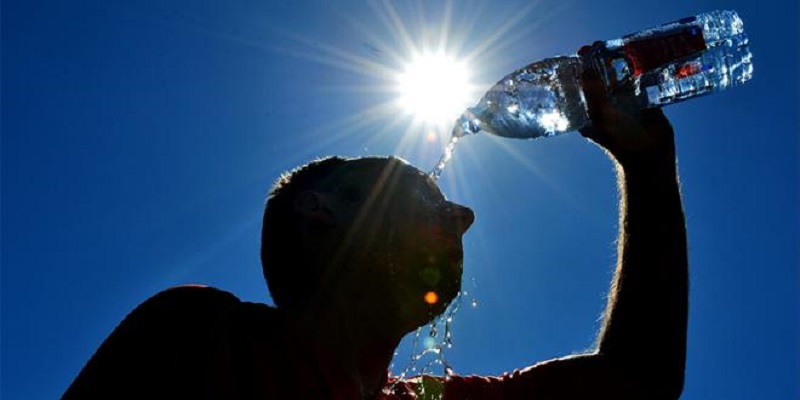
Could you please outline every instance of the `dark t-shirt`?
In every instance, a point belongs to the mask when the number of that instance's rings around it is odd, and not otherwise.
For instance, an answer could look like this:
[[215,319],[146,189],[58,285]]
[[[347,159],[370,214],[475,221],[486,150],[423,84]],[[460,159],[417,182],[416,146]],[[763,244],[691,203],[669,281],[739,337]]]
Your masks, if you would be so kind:
[[[317,399],[356,400],[360,397],[357,383],[341,371],[323,349],[311,347],[282,311],[262,304],[243,302],[230,293],[203,286],[182,286],[159,293],[136,308],[115,330],[93,356],[65,394],[64,399],[94,398],[291,399]],[[427,377],[397,382],[389,379],[377,399],[415,399],[422,389],[427,395],[444,393],[446,399],[470,399],[541,398],[539,382],[547,375],[548,368],[531,367],[502,377],[454,377],[446,379]]]

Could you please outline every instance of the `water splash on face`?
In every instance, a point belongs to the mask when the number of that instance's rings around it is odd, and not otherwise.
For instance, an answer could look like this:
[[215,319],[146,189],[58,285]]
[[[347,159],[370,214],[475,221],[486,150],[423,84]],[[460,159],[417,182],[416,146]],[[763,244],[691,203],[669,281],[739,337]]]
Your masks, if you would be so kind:
[[421,327],[414,333],[411,358],[408,365],[398,376],[399,380],[418,375],[436,375],[436,367],[442,367],[441,371],[446,378],[454,375],[455,371],[446,359],[445,351],[452,348],[453,344],[452,324],[455,316],[461,307],[463,300],[463,294],[459,293],[444,312],[433,320],[428,326]]

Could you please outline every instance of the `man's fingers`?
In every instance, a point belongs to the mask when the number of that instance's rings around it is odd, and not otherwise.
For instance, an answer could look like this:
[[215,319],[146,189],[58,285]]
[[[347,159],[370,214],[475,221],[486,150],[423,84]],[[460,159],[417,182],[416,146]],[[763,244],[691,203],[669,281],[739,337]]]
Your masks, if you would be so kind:
[[591,126],[587,129],[581,130],[581,134],[585,137],[592,139],[597,142],[605,123],[606,117],[604,114],[604,109],[610,106],[607,99],[603,82],[593,70],[587,68],[583,73],[581,79],[588,110],[588,114],[591,120]]
[[605,89],[602,81],[595,71],[591,69],[585,69],[582,75],[582,84],[590,112],[594,110],[599,110],[603,104],[607,102]]
[[590,125],[579,130],[580,134],[585,138],[594,140],[598,135],[598,131],[594,127]]
[[584,128],[579,131],[582,136],[591,141],[599,145],[604,148],[606,148],[610,145],[608,137],[604,133],[601,129],[596,128],[593,124],[589,126]]
[[648,109],[641,110],[641,117],[645,123],[650,124],[665,124],[669,125],[669,122],[661,108],[652,108]]

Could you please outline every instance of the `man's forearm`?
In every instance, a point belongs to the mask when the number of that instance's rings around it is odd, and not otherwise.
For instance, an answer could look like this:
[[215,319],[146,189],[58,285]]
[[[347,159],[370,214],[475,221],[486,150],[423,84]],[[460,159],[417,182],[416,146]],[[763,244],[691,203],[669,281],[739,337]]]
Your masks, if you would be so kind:
[[621,214],[618,263],[601,334],[598,351],[636,380],[656,391],[668,392],[676,397],[682,390],[685,361],[688,302],[688,268],[685,224],[674,157],[666,157],[660,160],[648,160],[620,167]]

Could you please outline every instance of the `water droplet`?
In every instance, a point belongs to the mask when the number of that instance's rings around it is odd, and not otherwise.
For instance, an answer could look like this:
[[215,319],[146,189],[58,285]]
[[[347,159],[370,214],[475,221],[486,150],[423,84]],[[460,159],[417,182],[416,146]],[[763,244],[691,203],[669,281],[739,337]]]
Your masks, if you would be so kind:
[[443,154],[434,168],[429,173],[430,177],[435,180],[438,180],[448,162],[452,157],[456,143],[458,142],[459,138],[456,134],[454,128],[454,132],[450,140],[446,146]]
[[477,308],[479,305],[478,300],[474,298],[472,299],[470,304],[472,308]]
[[[452,323],[465,298],[460,291],[443,314],[433,320],[427,327],[427,336],[423,331],[424,327],[419,328],[414,334],[412,354],[410,362],[398,376],[401,380],[408,376],[424,374],[449,374],[453,374],[453,369],[447,361],[445,351],[453,347]],[[395,381],[390,388],[394,387],[399,381]]]

